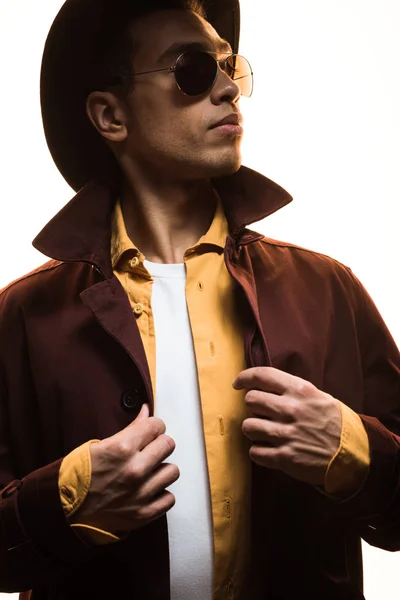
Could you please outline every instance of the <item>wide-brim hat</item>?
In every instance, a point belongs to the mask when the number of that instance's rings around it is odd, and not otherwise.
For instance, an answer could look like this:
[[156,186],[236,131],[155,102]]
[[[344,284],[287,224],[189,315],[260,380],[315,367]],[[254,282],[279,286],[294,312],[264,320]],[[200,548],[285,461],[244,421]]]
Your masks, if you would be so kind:
[[[86,115],[85,100],[89,92],[90,71],[94,68],[97,55],[97,46],[103,35],[107,34],[110,17],[128,4],[138,6],[141,0],[67,0],[61,8],[52,24],[45,43],[41,68],[40,95],[43,126],[47,143],[54,162],[67,183],[76,191],[80,189],[93,178],[113,168],[115,161],[111,152],[91,123]],[[202,0],[207,14],[207,19],[214,27],[221,37],[229,42],[234,52],[238,52],[240,24],[239,0]],[[150,6],[152,2],[157,2],[157,7],[166,8],[171,7],[171,0],[143,0],[146,6]]]

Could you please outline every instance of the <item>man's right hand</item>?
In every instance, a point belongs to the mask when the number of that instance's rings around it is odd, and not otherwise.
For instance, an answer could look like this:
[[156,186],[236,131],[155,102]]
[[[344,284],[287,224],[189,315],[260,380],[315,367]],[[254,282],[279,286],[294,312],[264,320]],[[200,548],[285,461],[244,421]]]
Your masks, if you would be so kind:
[[149,416],[149,406],[144,404],[137,418],[123,430],[114,435],[99,442],[91,444],[90,450],[92,467],[90,487],[85,500],[75,515],[75,521],[90,525],[117,535],[122,535],[141,527],[158,518],[172,508],[175,503],[175,496],[165,489],[176,481],[180,474],[177,465],[164,462],[175,450],[175,441],[165,434],[166,428],[164,422],[158,418]]

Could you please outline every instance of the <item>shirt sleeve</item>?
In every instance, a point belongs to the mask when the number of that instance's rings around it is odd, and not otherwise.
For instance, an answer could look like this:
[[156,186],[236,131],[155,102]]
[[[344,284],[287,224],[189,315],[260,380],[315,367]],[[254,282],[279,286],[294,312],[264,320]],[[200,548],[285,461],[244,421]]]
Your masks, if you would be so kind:
[[327,468],[325,476],[325,493],[332,495],[350,495],[358,491],[367,476],[370,464],[370,451],[368,437],[361,418],[351,409],[347,405],[340,403],[342,415],[342,428],[340,444],[338,450],[332,458]]
[[76,514],[86,497],[90,486],[91,478],[91,469],[90,448],[91,444],[100,440],[90,440],[74,450],[64,458],[61,464],[58,481],[60,497],[64,513],[70,525],[78,536],[85,542],[100,545],[111,543],[120,540],[120,538],[109,532],[101,530],[86,523],[79,518],[79,514]]

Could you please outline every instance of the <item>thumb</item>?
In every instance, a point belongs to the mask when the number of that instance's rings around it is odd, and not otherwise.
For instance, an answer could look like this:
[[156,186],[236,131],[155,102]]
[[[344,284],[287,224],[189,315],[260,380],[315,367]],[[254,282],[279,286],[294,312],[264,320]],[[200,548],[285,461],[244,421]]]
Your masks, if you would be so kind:
[[148,418],[150,414],[149,405],[146,403],[144,403],[141,408],[140,412],[131,424],[140,422]]

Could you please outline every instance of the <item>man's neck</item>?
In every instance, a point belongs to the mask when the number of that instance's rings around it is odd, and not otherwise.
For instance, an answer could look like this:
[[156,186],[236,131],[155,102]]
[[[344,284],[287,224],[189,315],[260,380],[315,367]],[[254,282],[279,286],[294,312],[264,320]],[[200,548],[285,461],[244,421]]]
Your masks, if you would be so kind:
[[122,208],[127,234],[149,261],[170,264],[183,262],[185,251],[190,247],[196,244],[200,237],[206,233],[211,224],[215,213],[217,197],[214,189],[209,181],[181,182],[161,181],[154,177],[151,182],[145,181],[125,182],[121,200]]

